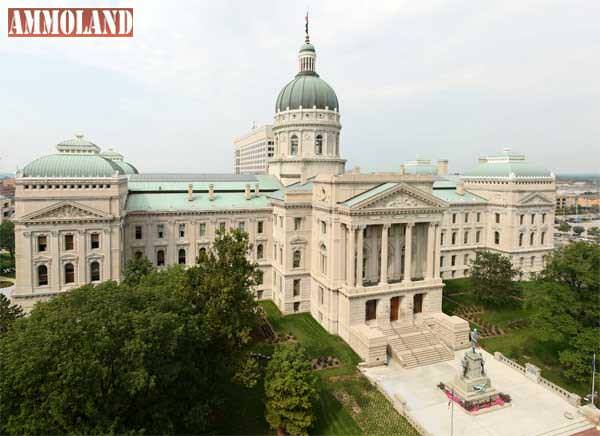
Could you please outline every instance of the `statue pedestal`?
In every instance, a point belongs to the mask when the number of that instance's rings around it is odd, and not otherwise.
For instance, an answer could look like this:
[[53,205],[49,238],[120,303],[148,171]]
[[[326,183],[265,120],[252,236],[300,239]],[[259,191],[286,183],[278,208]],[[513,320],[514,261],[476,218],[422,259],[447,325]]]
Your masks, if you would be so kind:
[[491,382],[485,371],[485,364],[482,354],[476,351],[470,350],[465,353],[462,362],[462,366],[461,373],[455,377],[453,381],[444,384],[444,389],[447,395],[453,397],[453,400],[461,405],[469,414],[475,414],[487,412],[508,406],[510,403],[501,397],[499,393],[492,387]]

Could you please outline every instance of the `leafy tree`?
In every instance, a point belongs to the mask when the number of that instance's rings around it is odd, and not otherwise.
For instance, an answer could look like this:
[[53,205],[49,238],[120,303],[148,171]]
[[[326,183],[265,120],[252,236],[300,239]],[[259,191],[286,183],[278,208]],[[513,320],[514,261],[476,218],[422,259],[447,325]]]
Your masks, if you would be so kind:
[[223,360],[215,363],[222,371],[218,374],[225,379],[232,377],[252,386],[256,381],[256,360],[246,358],[246,348],[251,339],[250,333],[258,325],[257,302],[250,289],[260,284],[261,273],[256,263],[250,262],[247,256],[250,248],[247,233],[237,230],[227,232],[218,232],[211,249],[199,253],[197,266],[187,270],[187,282],[183,289],[183,294],[195,310],[202,313],[203,329],[208,332],[215,358]]
[[0,293],[0,336],[6,333],[15,320],[23,316],[24,314],[20,306],[18,305],[11,305],[9,299],[5,295]]
[[560,361],[565,366],[565,374],[573,380],[583,383],[591,379],[591,359],[593,351],[600,357],[600,329],[599,325],[600,315],[600,246],[592,243],[577,242],[555,250],[548,260],[546,267],[537,279],[538,291],[532,295],[531,302],[536,311],[533,317],[533,325],[537,329],[540,340],[558,343]]
[[123,283],[129,286],[138,286],[142,279],[153,271],[154,271],[154,267],[150,260],[145,256],[135,257],[129,260],[126,264],[124,273],[123,278]]
[[0,434],[121,433],[177,434],[207,432],[224,403],[233,382],[241,381],[250,385],[256,378],[256,361],[247,357],[249,334],[254,325],[256,304],[250,292],[259,270],[244,257],[249,248],[247,235],[235,232],[220,235],[207,255],[201,257],[201,264],[187,269],[177,266],[158,271],[145,268],[146,262],[136,262],[130,284],[109,282],[96,286],[88,285],[34,306],[30,316],[16,321],[0,341]]
[[471,267],[471,276],[472,292],[476,300],[485,305],[492,306],[512,306],[520,304],[521,288],[513,279],[519,274],[518,270],[514,269],[511,260],[507,257],[495,252],[487,251],[478,251]]
[[561,222],[558,229],[562,232],[566,232],[570,231],[571,227],[569,224],[563,221],[564,222]]
[[578,236],[582,234],[585,230],[586,229],[582,226],[574,226],[572,229],[574,233]]
[[9,220],[4,220],[0,225],[0,248],[8,250],[12,258],[14,258],[15,246],[14,223]]
[[278,434],[307,435],[309,428],[315,423],[314,403],[317,396],[316,377],[312,372],[306,353],[299,345],[282,345],[277,348],[267,367],[265,378],[266,408],[266,418],[272,428],[277,429]]

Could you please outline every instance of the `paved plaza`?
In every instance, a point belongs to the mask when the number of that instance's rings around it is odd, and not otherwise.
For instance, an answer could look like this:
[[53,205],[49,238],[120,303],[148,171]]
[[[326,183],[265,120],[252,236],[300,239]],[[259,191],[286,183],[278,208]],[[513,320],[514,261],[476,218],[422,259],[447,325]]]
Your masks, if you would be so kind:
[[[580,415],[576,407],[572,406],[560,396],[548,390],[505,364],[498,361],[490,354],[482,350],[486,364],[486,370],[491,379],[493,385],[498,391],[509,394],[512,399],[512,405],[506,408],[474,416],[469,415],[457,405],[454,406],[454,436],[552,436],[574,434],[594,427]],[[446,395],[436,386],[440,382],[449,382],[458,372],[464,351],[456,352],[454,361],[442,362],[422,367],[406,369],[394,362],[387,366],[368,368],[364,370],[366,376],[381,386],[388,396],[400,402],[406,402],[409,413],[429,432],[434,435],[451,435],[451,412]]]

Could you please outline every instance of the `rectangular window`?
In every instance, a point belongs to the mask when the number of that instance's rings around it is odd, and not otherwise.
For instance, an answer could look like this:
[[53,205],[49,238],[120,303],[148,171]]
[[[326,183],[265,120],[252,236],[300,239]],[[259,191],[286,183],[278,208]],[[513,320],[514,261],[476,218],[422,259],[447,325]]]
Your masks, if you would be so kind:
[[464,233],[463,243],[466,244],[468,244],[469,240],[469,233],[470,232],[466,231]]
[[366,302],[366,306],[365,321],[368,321],[376,319],[377,300],[369,300]]
[[143,237],[143,229],[142,225],[136,225],[135,228],[135,239],[137,240],[141,240]]
[[444,239],[445,233],[441,233],[440,240],[440,245],[442,245],[443,247],[444,243]]
[[321,232],[322,234],[326,234],[327,232],[327,223],[325,221],[321,221]]
[[300,279],[294,279],[293,282],[293,296],[295,297],[300,295]]
[[263,221],[258,221],[257,224],[257,232],[258,234],[262,234],[264,231],[264,225]]
[[500,222],[500,213],[495,213],[495,221],[498,225]]
[[300,302],[294,302],[293,307],[294,312],[298,312],[300,309]]
[[541,232],[540,240],[540,244],[542,244],[542,246],[545,242],[545,236],[546,232]]
[[206,235],[206,223],[200,223],[199,226],[199,236],[203,237],[204,236]]
[[546,215],[544,212],[542,215],[542,223],[545,223],[546,219]]
[[299,230],[301,229],[302,219],[301,217],[295,217],[294,220],[294,230]]
[[281,215],[279,218],[279,224],[282,229],[283,227],[283,218]]
[[184,224],[179,224],[178,228],[179,230],[179,238],[184,238],[185,236],[185,231],[186,225]]
[[90,236],[91,249],[99,249],[100,247],[100,235],[97,233],[92,233]]
[[455,224],[456,222],[456,218],[457,214],[455,213],[453,213],[452,216],[452,224]]
[[164,224],[158,224],[157,227],[157,238],[161,239],[164,238]]
[[64,236],[64,250],[68,251],[69,250],[73,250],[74,248],[74,237],[72,234],[68,234]]
[[443,267],[444,266],[444,262],[445,258],[446,257],[442,256],[440,258],[440,267]]
[[455,266],[456,264],[456,255],[452,255],[451,258],[451,266]]
[[464,216],[464,222],[467,223],[468,223],[469,219],[469,214],[467,211]]
[[520,216],[520,225],[523,225],[524,223],[524,216],[522,213]]
[[323,305],[324,303],[324,289],[321,287],[319,287],[319,304]]
[[226,230],[226,223],[224,222],[220,222],[219,225],[219,229],[222,233],[223,232]]
[[481,213],[479,212],[477,212],[476,217],[476,221],[479,223],[481,220]]
[[456,232],[452,232],[451,237],[451,245],[455,245],[456,243]]
[[239,223],[238,221],[238,229],[241,231],[245,231],[245,223],[244,221],[240,221]]
[[43,252],[47,251],[48,246],[47,245],[47,236],[43,235],[42,236],[38,236],[37,240],[38,252]]
[[531,224],[533,225],[535,222],[535,214],[531,214]]
[[464,263],[462,264],[467,265],[468,265],[469,259],[469,254],[465,254],[464,257]]
[[480,243],[480,241],[481,231],[477,231],[476,234],[476,243]]

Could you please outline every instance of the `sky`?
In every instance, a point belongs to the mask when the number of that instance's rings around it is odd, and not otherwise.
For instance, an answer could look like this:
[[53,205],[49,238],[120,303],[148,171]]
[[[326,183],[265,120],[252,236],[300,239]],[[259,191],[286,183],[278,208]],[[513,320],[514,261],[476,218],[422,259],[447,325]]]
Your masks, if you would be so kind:
[[247,132],[253,124],[272,123],[275,100],[280,89],[295,76],[297,51],[304,38],[304,15],[309,8],[311,41],[317,49],[317,71],[337,92],[342,120],[341,153],[348,160],[347,169],[359,165],[363,171],[398,171],[401,163],[419,158],[449,159],[450,172],[462,172],[477,163],[477,158],[509,147],[555,172],[598,172],[600,166],[600,2],[596,0],[453,0],[376,0],[231,1],[178,0],[5,0],[0,8],[0,24],[7,25],[7,7],[134,7],[134,38],[7,38],[5,29],[0,32],[0,172],[12,172],[36,158],[54,152],[55,144],[80,132],[103,148],[115,148],[143,172],[233,172],[233,138]]

